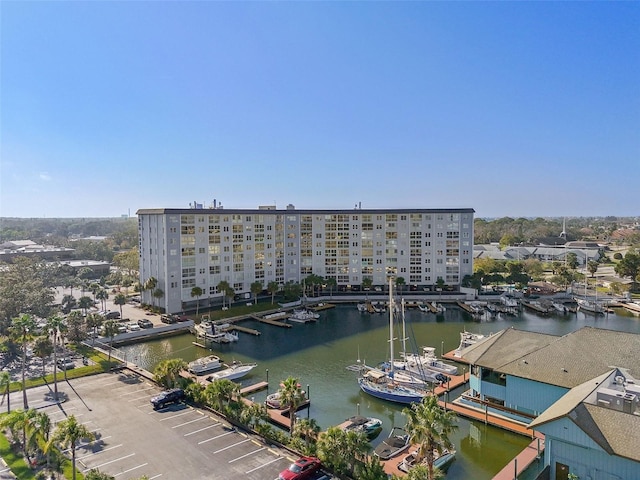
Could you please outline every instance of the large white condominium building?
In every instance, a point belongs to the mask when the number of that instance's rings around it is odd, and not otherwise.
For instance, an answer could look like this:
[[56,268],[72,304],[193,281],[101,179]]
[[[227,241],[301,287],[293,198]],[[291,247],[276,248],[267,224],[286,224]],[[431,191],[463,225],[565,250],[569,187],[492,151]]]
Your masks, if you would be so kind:
[[[334,279],[338,290],[359,289],[364,284],[374,287],[386,285],[388,275],[400,276],[411,289],[432,290],[440,278],[447,286],[458,287],[465,276],[472,274],[473,244],[473,209],[366,209],[340,210],[297,210],[291,205],[284,210],[269,206],[252,209],[191,208],[187,209],[142,209],[137,212],[139,225],[140,279],[142,283],[153,277],[157,280],[155,299],[149,289],[142,293],[144,302],[161,306],[170,314],[194,307],[197,300],[202,305],[221,302],[222,294],[216,287],[225,280],[236,294],[251,293],[251,283],[261,282],[265,289],[270,282],[281,284],[292,282],[301,283],[309,274]],[[203,294],[198,299],[192,295],[193,287],[201,287]]]

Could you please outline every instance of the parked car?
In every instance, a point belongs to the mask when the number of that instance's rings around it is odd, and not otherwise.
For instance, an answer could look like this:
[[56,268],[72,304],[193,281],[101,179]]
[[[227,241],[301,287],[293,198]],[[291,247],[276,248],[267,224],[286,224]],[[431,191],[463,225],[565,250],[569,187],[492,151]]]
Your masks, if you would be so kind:
[[176,318],[172,315],[165,314],[161,315],[161,320],[163,323],[170,324],[176,323]]
[[137,322],[140,328],[151,328],[153,327],[153,323],[150,320],[146,319],[141,319]]
[[132,332],[135,331],[139,331],[141,327],[139,325],[137,322],[131,322],[127,324],[127,330]]
[[119,319],[120,317],[120,313],[117,311],[110,311],[105,314],[104,315],[105,319],[109,320],[110,319]]
[[173,389],[161,392],[159,395],[152,397],[150,401],[154,409],[159,409],[163,407],[168,404],[180,402],[185,399],[185,394],[183,390],[179,388]]
[[75,363],[70,359],[58,359],[56,363],[58,368],[62,370],[69,370],[75,368]]
[[280,473],[278,479],[281,480],[303,480],[310,479],[321,467],[321,463],[319,459],[315,457],[303,456],[298,459],[285,470]]

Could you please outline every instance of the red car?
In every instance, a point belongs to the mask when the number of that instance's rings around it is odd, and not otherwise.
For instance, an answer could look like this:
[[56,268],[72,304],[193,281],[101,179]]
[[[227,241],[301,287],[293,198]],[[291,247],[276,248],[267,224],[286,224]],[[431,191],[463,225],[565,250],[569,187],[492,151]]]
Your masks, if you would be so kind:
[[321,463],[318,458],[305,456],[300,458],[294,463],[290,465],[288,469],[280,472],[278,479],[281,480],[301,480],[309,478],[317,471],[321,468]]

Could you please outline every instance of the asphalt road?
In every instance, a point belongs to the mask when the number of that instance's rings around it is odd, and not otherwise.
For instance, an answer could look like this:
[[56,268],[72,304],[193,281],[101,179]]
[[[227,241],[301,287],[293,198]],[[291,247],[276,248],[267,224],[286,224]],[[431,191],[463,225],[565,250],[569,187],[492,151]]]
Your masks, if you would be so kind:
[[[84,472],[96,468],[119,479],[132,479],[146,475],[150,479],[225,479],[272,480],[296,458],[290,452],[264,443],[262,439],[230,428],[224,421],[212,413],[181,404],[177,404],[155,411],[148,400],[161,390],[142,377],[128,370],[87,377],[59,383],[59,390],[67,394],[68,400],[60,404],[52,403],[50,387],[40,387],[28,390],[29,407],[46,412],[54,425],[72,414],[96,436],[96,441],[89,443],[81,443],[76,454],[78,469]],[[11,408],[22,408],[22,393],[18,392],[11,394]]]

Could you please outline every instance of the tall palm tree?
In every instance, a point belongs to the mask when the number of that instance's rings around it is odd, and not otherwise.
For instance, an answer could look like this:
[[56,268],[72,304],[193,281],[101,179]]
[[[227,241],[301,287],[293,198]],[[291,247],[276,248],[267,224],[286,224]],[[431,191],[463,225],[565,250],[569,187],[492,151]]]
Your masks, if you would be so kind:
[[87,328],[91,330],[93,334],[92,337],[92,343],[96,344],[95,343],[95,339],[97,331],[102,325],[104,321],[104,317],[96,313],[89,313],[85,319]]
[[145,291],[149,291],[151,295],[151,298],[152,306],[155,307],[154,299],[152,294],[158,283],[158,280],[154,277],[152,276],[147,279],[142,285],[142,290]]
[[231,288],[228,282],[224,280],[223,280],[218,283],[216,287],[219,293],[222,293],[223,307],[224,309],[225,303],[225,298],[230,288]]
[[26,390],[26,376],[25,376],[27,364],[27,346],[32,337],[33,333],[36,328],[36,323],[30,315],[26,314],[23,314],[18,317],[13,319],[10,329],[12,334],[21,345],[22,349],[22,360],[21,371],[24,411],[29,410]]
[[438,397],[430,395],[423,398],[421,402],[413,404],[409,407],[404,408],[402,412],[407,418],[406,429],[410,436],[411,442],[419,446],[416,460],[419,464],[424,458],[427,464],[428,480],[435,480],[434,463],[436,459],[436,452],[441,455],[445,449],[452,449],[453,445],[449,437],[457,428],[455,414],[442,409],[438,404]]
[[106,289],[100,288],[96,294],[95,297],[98,301],[99,299],[101,303],[102,310],[106,310],[106,301],[109,297],[109,293]]
[[273,281],[269,281],[267,285],[267,290],[271,295],[272,298],[271,303],[272,304],[274,303],[274,299],[275,295],[279,290],[280,288],[278,282]]
[[306,419],[308,418],[304,418],[297,421],[294,430],[294,435],[304,437],[307,449],[309,449],[310,444],[312,440],[317,440],[318,435],[320,432],[320,427],[317,422],[314,418]]
[[85,438],[88,441],[93,441],[96,436],[83,425],[78,423],[74,415],[70,415],[67,419],[60,422],[56,425],[56,429],[51,439],[52,442],[57,444],[64,448],[70,448],[72,456],[72,479],[76,480],[76,449],[78,442]]
[[0,388],[3,392],[3,402],[5,395],[7,400],[7,413],[11,412],[10,411],[10,391],[11,377],[9,371],[0,371]]
[[29,461],[30,436],[34,419],[37,414],[37,410],[29,409],[25,410],[17,409],[4,416],[0,420],[0,428],[9,428],[15,438],[20,432],[22,436],[22,447],[24,456],[27,461]]
[[[155,299],[159,299],[158,300],[164,297],[164,291],[160,288],[155,288],[152,293],[152,297]],[[154,309],[155,307],[155,300],[154,302]]]
[[43,378],[46,375],[45,366],[46,359],[53,353],[53,344],[48,336],[40,336],[35,339],[33,348],[33,352],[36,357],[41,358],[42,362],[42,374]]
[[197,298],[196,311],[196,317],[198,316],[199,308],[199,298],[203,293],[203,291],[201,287],[195,286],[191,289],[191,297],[193,298]]
[[125,305],[127,300],[126,296],[122,293],[117,293],[114,298],[113,303],[118,306],[119,306],[121,319],[123,316],[123,308],[122,310],[123,305]]
[[112,320],[109,320],[104,323],[104,335],[109,338],[108,353],[108,361],[109,369],[111,366],[111,354],[113,338],[118,334],[118,323]]
[[290,433],[293,433],[295,425],[295,413],[305,400],[305,394],[301,389],[298,378],[293,377],[289,377],[281,383],[281,387],[279,391],[280,395],[280,401],[281,405],[288,405],[290,423]]
[[78,305],[80,309],[82,309],[83,313],[86,315],[89,308],[91,308],[94,304],[93,300],[90,297],[86,296],[81,296],[79,300],[78,301]]
[[263,289],[263,285],[261,281],[256,281],[251,284],[250,289],[253,295],[254,299],[254,303],[257,303],[257,295],[261,293]]
[[54,315],[47,320],[47,323],[45,328],[48,334],[52,336],[53,340],[53,361],[54,369],[53,373],[54,377],[54,393],[56,400],[58,396],[57,379],[57,351],[58,341],[61,337],[61,333],[66,327],[65,321],[62,317],[58,315]]

